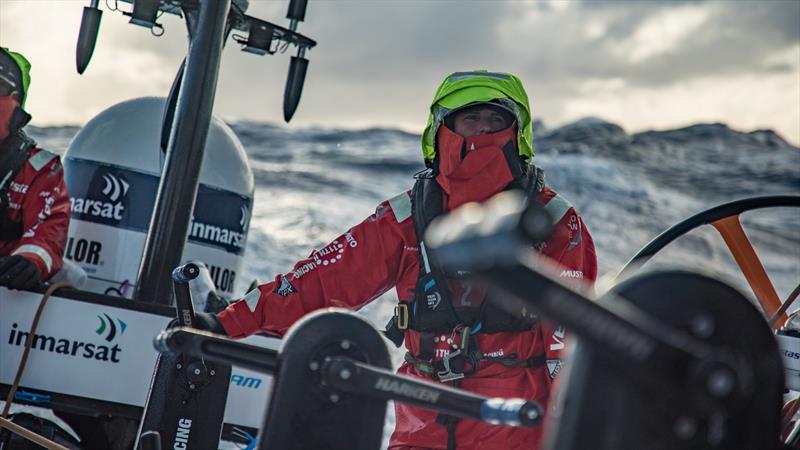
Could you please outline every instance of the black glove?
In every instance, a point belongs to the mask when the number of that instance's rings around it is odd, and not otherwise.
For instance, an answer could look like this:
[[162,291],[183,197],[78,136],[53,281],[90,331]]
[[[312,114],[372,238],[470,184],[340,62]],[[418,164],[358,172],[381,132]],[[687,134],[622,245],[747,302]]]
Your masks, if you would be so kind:
[[213,313],[218,313],[224,310],[230,303],[224,298],[218,295],[215,291],[212,290],[208,292],[207,299],[204,310],[204,312]]
[[41,285],[40,273],[37,267],[30,261],[26,258],[20,255],[14,255],[10,256],[0,257],[0,286],[4,286],[16,290],[30,290]]
[[227,335],[221,323],[216,315],[214,314],[202,312],[195,312],[195,318],[194,327],[201,330],[207,331],[218,334]]

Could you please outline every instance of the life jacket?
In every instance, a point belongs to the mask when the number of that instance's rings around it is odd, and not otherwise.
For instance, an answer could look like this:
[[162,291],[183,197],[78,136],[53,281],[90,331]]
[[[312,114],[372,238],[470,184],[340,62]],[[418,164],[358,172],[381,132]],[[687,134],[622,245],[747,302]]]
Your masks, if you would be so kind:
[[12,182],[28,160],[37,143],[28,136],[23,131],[19,130],[0,143],[0,241],[15,241],[21,238],[23,231],[23,223],[14,221],[10,218],[9,197],[9,191]]
[[[423,237],[427,228],[433,220],[444,212],[442,189],[433,177],[432,171],[417,175],[411,196],[412,217],[419,242],[420,270],[415,289],[415,295],[412,302],[400,302],[392,319],[387,326],[386,334],[398,347],[402,344],[405,329],[411,329],[419,332],[422,340],[428,335],[448,333],[460,326],[468,327],[472,333],[523,332],[531,329],[538,321],[538,317],[527,310],[511,313],[496,306],[496,302],[485,299],[477,307],[453,307],[453,294],[447,284],[447,279],[464,278],[468,272],[446,273],[428,255]],[[508,189],[519,189],[526,193],[528,201],[535,201],[538,195],[544,187],[544,172],[531,164],[523,175],[512,182]],[[429,347],[422,344],[420,348]]]

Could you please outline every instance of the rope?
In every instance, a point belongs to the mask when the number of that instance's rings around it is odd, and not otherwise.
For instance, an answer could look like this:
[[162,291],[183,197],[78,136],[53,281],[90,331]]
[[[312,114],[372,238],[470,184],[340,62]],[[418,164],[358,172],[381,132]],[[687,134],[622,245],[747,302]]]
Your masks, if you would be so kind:
[[21,380],[28,358],[38,324],[45,306],[50,297],[56,290],[68,287],[73,287],[68,283],[61,283],[52,284],[45,292],[40,302],[27,337],[25,347],[14,380],[8,393],[0,422],[1,426],[51,450],[70,450],[65,447],[55,443],[42,437],[37,434],[15,424],[7,419],[9,415],[10,408]]
[[774,326],[778,319],[784,315],[793,302],[797,299],[800,294],[800,283],[792,292],[787,299],[769,320],[769,325]]
[[70,449],[54,442],[39,435],[4,418],[0,418],[0,428],[5,428],[12,432],[17,434],[49,450],[70,450]]
[[782,410],[783,421],[782,422],[782,436],[787,444],[790,444],[789,440],[796,431],[800,423],[800,419],[795,420],[795,416],[800,410],[800,398],[795,398],[785,404]]

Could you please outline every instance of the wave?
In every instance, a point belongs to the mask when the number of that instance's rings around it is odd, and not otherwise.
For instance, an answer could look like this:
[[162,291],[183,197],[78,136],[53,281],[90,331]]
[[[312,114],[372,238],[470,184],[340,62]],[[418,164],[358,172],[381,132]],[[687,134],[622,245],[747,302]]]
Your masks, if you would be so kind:
[[[641,246],[670,225],[690,215],[717,204],[749,196],[776,194],[800,194],[800,151],[771,130],[741,132],[722,124],[699,124],[677,129],[628,134],[622,127],[598,118],[587,118],[554,129],[537,121],[534,127],[535,163],[546,170],[548,183],[576,206],[595,237],[602,272],[613,273]],[[256,183],[256,203],[251,234],[257,233],[260,239],[248,239],[243,278],[267,279],[290,268],[292,264],[372,213],[379,202],[411,187],[414,173],[424,168],[419,147],[419,135],[391,128],[344,129],[315,127],[291,128],[276,124],[241,121],[230,124],[248,152]],[[778,286],[783,290],[792,288],[800,271],[800,262],[785,258],[787,249],[800,255],[800,232],[795,228],[797,216],[787,218],[779,211],[751,221],[754,239],[765,251],[764,259],[778,261]],[[677,245],[676,262],[697,261],[697,255],[721,254],[726,251],[713,235],[688,238],[686,244]],[[31,134],[41,145],[63,153],[78,127],[27,127]],[[723,272],[735,276],[736,269],[730,261],[715,262]],[[294,224],[272,220],[289,211],[298,219]],[[278,244],[287,232],[277,227],[291,227],[292,241]]]

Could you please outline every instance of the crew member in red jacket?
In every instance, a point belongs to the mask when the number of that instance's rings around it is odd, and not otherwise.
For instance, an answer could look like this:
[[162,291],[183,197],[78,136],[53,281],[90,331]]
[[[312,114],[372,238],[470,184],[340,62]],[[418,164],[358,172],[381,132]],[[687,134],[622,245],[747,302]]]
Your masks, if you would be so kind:
[[[527,96],[520,81],[514,75],[479,71],[453,73],[445,79],[432,102],[430,119],[422,138],[423,154],[430,171],[417,177],[414,188],[378,205],[375,213],[271,282],[261,285],[217,316],[203,319],[233,337],[244,337],[260,331],[282,336],[292,324],[309,312],[331,306],[359,309],[393,287],[400,301],[386,334],[399,346],[404,342],[408,352],[398,373],[433,380],[490,397],[519,397],[547,404],[551,383],[560,369],[566,331],[523,310],[514,315],[495,307],[484,289],[471,283],[464,272],[446,273],[428,259],[422,235],[431,219],[468,202],[480,202],[507,188],[520,189],[550,212],[556,227],[553,236],[533,249],[561,264],[560,275],[564,278],[593,282],[597,269],[595,251],[590,233],[571,204],[544,184],[543,172],[532,164],[531,119]],[[494,427],[470,420],[439,416],[434,412],[396,403],[396,426],[389,449],[446,448],[498,450],[539,448],[541,428]]]
[[23,109],[30,80],[30,63],[20,54],[0,47],[0,286],[21,290],[34,288],[60,270],[69,223],[70,206],[61,163],[57,155],[39,148],[22,130],[31,118]]

